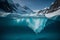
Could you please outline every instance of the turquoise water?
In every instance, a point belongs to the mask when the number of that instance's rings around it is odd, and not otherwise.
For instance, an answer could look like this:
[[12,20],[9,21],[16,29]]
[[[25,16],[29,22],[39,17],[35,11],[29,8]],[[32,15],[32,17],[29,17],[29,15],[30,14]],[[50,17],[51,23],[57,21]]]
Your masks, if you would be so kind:
[[[27,18],[23,17],[25,18],[14,19],[13,22],[14,20],[17,24],[22,25],[26,25],[32,30],[36,33],[40,32],[43,28],[44,29],[45,26],[47,21],[47,18],[43,17],[38,17],[32,18],[34,17]],[[15,25],[14,22],[13,24]]]
[[[58,38],[58,34],[59,34],[57,30],[58,29],[57,26],[59,23],[57,21],[55,24],[55,21],[45,18],[33,18],[35,19],[31,18],[28,18],[28,22],[26,18],[22,21],[21,19],[18,23],[17,20],[13,19],[5,18],[0,18],[1,19],[0,22],[0,27],[1,33],[0,31],[1,35],[1,39],[4,40],[57,40]],[[36,28],[36,23],[37,23],[37,27],[38,27],[35,31],[34,28],[35,26]],[[31,26],[31,24],[32,24],[32,25]],[[38,25],[39,25],[40,26],[38,26]]]

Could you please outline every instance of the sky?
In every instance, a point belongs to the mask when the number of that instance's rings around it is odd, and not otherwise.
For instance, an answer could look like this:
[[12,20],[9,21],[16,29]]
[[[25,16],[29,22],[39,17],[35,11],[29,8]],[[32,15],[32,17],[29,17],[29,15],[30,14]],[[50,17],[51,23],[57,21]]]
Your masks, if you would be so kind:
[[32,10],[34,11],[38,11],[45,8],[50,6],[51,4],[52,3],[56,0],[12,0],[16,3],[18,3],[22,6],[24,6],[24,5],[28,7]]

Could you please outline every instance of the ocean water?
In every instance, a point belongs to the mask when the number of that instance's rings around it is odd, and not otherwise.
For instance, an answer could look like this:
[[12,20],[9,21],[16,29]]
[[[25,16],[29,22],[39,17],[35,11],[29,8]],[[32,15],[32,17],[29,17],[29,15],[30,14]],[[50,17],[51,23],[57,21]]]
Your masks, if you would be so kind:
[[[47,18],[42,18],[42,19],[41,18],[37,19],[37,18],[32,19],[32,18],[28,19],[28,22],[27,19],[24,19],[24,21],[21,21],[21,20],[19,21],[19,20],[18,21],[17,20],[14,20],[9,18],[0,18],[0,32],[1,34],[0,34],[1,40],[58,40],[60,38],[58,36],[60,34],[58,32],[60,31],[58,30],[59,28],[58,27],[60,27],[59,23],[60,24],[60,22],[59,21],[54,21],[55,20],[47,19]],[[35,28],[34,27],[39,27],[36,30],[34,30]],[[46,21],[45,21],[46,20]],[[19,22],[18,21],[19,21]],[[36,24],[37,24],[37,25]],[[41,29],[40,29],[41,28]],[[36,31],[37,30],[37,31]]]

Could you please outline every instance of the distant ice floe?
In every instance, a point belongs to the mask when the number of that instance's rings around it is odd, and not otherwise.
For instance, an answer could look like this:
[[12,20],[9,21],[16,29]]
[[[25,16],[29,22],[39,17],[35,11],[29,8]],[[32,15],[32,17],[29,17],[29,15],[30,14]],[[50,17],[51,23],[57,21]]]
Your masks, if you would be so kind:
[[12,13],[1,12],[0,13],[0,17],[5,17],[10,14]]

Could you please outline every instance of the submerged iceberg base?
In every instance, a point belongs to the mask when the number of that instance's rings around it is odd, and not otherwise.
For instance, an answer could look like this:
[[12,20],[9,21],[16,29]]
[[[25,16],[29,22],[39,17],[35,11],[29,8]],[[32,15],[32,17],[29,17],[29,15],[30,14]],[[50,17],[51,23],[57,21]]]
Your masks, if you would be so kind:
[[26,22],[29,28],[30,28],[36,33],[37,33],[41,32],[42,28],[43,30],[47,21],[47,18],[41,18],[43,17],[39,18],[24,18],[18,19],[15,21],[20,22]]

